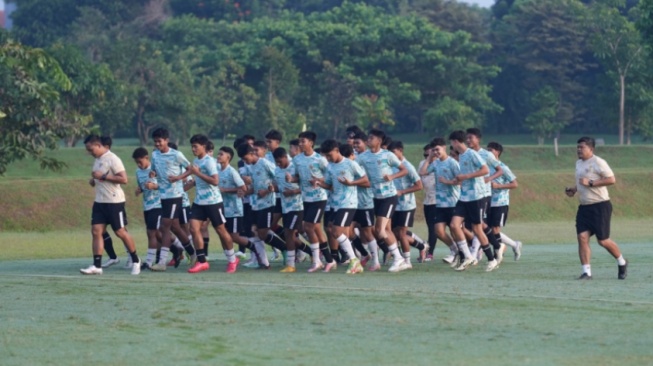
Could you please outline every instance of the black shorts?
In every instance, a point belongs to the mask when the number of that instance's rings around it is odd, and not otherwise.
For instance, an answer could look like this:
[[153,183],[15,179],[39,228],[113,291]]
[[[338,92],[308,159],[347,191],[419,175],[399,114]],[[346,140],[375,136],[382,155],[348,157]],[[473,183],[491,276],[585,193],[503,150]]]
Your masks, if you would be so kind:
[[323,223],[325,227],[332,223],[333,221],[333,214],[336,212],[331,208],[325,208],[324,214],[323,217]]
[[260,210],[253,210],[255,217],[255,224],[258,229],[266,229],[272,227],[272,219],[274,208],[274,206]]
[[436,222],[436,205],[423,205],[423,209],[425,221],[427,225],[431,226],[435,224]]
[[182,211],[182,197],[166,199],[161,199],[162,211],[162,218],[167,219],[180,219]]
[[362,228],[374,226],[375,222],[374,210],[372,209],[357,209],[356,213],[354,216],[354,221],[358,223]]
[[120,203],[102,203],[94,202],[92,209],[92,225],[100,224],[109,225],[116,231],[127,226],[127,219],[124,202]]
[[223,203],[217,203],[219,204],[203,205],[197,204],[193,204],[191,215],[191,219],[203,222],[209,219],[213,227],[216,227],[225,223],[226,219],[224,213]]
[[293,211],[283,214],[283,225],[284,229],[291,230],[298,230],[298,231],[302,229],[303,219],[303,211]]
[[487,222],[488,226],[493,227],[502,227],[506,225],[509,210],[509,206],[500,206],[496,207],[490,207],[487,216]]
[[180,224],[183,225],[188,224],[191,218],[192,214],[192,212],[191,207],[182,207],[181,213],[179,219]]
[[435,210],[435,217],[434,221],[436,224],[440,223],[444,223],[448,226],[450,223],[454,215],[455,207],[436,207]]
[[243,231],[244,218],[242,217],[227,217],[226,220],[225,226],[227,230],[230,234],[239,233]]
[[304,222],[312,223],[315,224],[320,222],[324,213],[326,205],[326,200],[321,201],[313,202],[304,202]]
[[253,236],[252,227],[255,223],[255,215],[252,210],[250,203],[243,203],[243,213],[244,211],[243,220],[243,228],[241,234],[244,236],[249,237]]
[[146,211],[144,211],[144,220],[146,225],[146,229],[149,230],[158,230],[160,226],[160,223],[162,214],[162,210],[160,208],[157,208]]
[[610,238],[610,229],[612,210],[612,205],[610,201],[605,201],[588,205],[580,205],[577,212],[576,219],[576,228],[577,234],[584,232],[589,231],[590,235],[596,235],[598,240],[602,240]]
[[455,208],[454,212],[454,216],[463,217],[466,225],[482,224],[484,215],[485,199],[483,198],[478,200],[466,202],[462,201],[458,201]]
[[352,208],[351,209],[345,208],[341,208],[343,209],[339,209],[332,214],[332,222],[334,226],[343,227],[349,227],[354,219],[355,214],[357,210]]
[[374,198],[374,211],[376,217],[384,217],[389,219],[392,217],[397,205],[398,201],[398,196],[391,196],[393,197],[384,198],[380,199]]
[[279,195],[276,199],[275,205],[274,208],[273,213],[278,214],[278,213],[282,213],[282,209],[281,198]]
[[392,228],[403,227],[412,227],[414,222],[415,209],[407,211],[395,211],[392,218]]

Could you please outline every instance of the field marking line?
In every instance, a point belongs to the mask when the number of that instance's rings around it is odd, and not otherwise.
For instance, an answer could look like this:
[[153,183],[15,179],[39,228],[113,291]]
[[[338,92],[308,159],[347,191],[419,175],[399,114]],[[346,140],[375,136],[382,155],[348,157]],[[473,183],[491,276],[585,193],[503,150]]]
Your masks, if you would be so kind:
[[[320,290],[364,291],[368,292],[391,293],[398,293],[413,292],[408,290],[399,290],[395,289],[355,287],[331,286],[307,285],[280,283],[237,282],[208,281],[204,280],[200,281],[187,281],[151,280],[150,278],[149,282],[163,282],[173,285],[179,284],[184,285],[216,285],[239,286],[271,287],[309,289]],[[537,299],[560,300],[566,300],[623,304],[633,304],[653,306],[653,302],[649,301],[626,300],[604,299],[569,297],[533,295],[518,295],[502,294],[501,297],[505,297],[519,299]],[[49,275],[27,274],[0,274],[0,278],[5,277],[44,278],[59,279],[67,279],[88,281],[92,279],[96,280],[128,281],[133,281],[133,278],[111,278],[94,276],[72,275]],[[439,291],[431,293],[434,295],[442,294],[447,295],[484,298],[487,299],[495,299],[485,294],[479,293],[444,291]],[[419,292],[419,295],[429,295],[425,292]]]

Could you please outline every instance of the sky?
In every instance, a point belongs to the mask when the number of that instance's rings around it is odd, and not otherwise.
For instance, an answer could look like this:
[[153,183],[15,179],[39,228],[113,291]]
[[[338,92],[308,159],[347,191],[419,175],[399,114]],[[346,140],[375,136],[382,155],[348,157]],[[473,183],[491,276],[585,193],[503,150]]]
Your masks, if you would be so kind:
[[459,0],[457,1],[471,4],[475,4],[478,5],[482,7],[489,7],[493,5],[494,4],[494,0]]

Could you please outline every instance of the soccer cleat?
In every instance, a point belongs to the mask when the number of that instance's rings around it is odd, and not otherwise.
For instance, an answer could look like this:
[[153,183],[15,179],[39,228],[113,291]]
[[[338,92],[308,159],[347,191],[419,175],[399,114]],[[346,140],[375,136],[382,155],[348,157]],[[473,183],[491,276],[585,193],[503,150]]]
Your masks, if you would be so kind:
[[209,270],[210,266],[208,262],[200,263],[202,262],[196,262],[189,270],[188,268],[188,273],[198,273],[200,272]]
[[235,256],[241,259],[245,259],[246,258],[246,254],[240,251],[236,251]]
[[238,257],[236,257],[234,262],[228,262],[226,273],[235,273],[237,269],[239,262],[240,261]]
[[102,268],[94,267],[96,266],[92,265],[86,268],[80,269],[80,272],[85,275],[101,275],[103,272]]
[[298,252],[297,250],[295,262],[297,263],[301,263],[307,260],[308,254],[300,250]]
[[626,259],[626,263],[623,265],[618,265],[618,278],[619,280],[623,280],[626,279],[627,275],[627,272],[628,262]]
[[403,271],[407,269],[409,269],[408,264],[404,259],[400,259],[393,262],[391,266],[388,271],[393,273]]
[[476,265],[478,264],[478,260],[477,259],[473,257],[468,257],[470,258],[465,258],[459,266],[454,269],[457,271],[463,271],[467,269],[470,265]]
[[324,268],[324,265],[320,262],[316,262],[318,263],[313,263],[311,267],[309,268],[307,272],[311,273],[316,272]]
[[368,254],[367,256],[361,258],[360,261],[361,266],[365,267],[369,261],[370,259],[371,261],[371,255]]
[[197,262],[197,254],[194,254],[189,256],[189,263],[191,267],[194,267]]
[[157,272],[161,272],[166,271],[167,267],[165,263],[159,262],[153,265],[152,265],[150,269],[153,271]]
[[517,247],[513,248],[514,256],[514,260],[517,261],[519,260],[521,256],[522,242],[520,241],[516,241],[516,246]]
[[282,257],[281,253],[279,249],[273,248],[273,256],[271,260],[272,261],[278,261],[283,258]]
[[497,265],[501,264],[501,263],[503,260],[503,252],[505,248],[505,244],[501,243],[499,249],[495,250],[495,256],[497,263]]
[[279,272],[284,273],[294,273],[296,272],[296,268],[292,266],[286,266]]
[[348,268],[346,272],[348,274],[353,274],[362,273],[364,269],[363,268],[361,261],[355,258],[350,261]]
[[450,267],[455,269],[456,268],[464,261],[462,257],[461,259],[461,256],[457,254],[457,255],[454,256],[454,260],[450,263]]
[[490,272],[498,268],[499,266],[499,262],[495,259],[496,260],[489,261],[487,265],[485,270],[486,272]]
[[367,268],[368,271],[373,272],[377,271],[381,269],[381,265],[378,263],[374,264],[372,264],[369,266]]
[[332,270],[338,269],[337,268],[337,264],[335,260],[331,261],[333,262],[327,263],[324,267],[324,268],[322,272],[327,273]]
[[120,259],[118,258],[114,258],[116,259],[109,259],[104,263],[102,264],[102,268],[107,268],[119,263],[120,263]]
[[453,254],[450,254],[450,255],[443,257],[442,260],[445,263],[450,264],[454,263],[457,258],[457,256]]
[[144,270],[151,270],[151,265],[146,262],[142,262],[140,265],[141,269],[141,271]]
[[578,280],[591,280],[592,278],[592,276],[591,276],[586,273],[582,273],[582,274],[579,278],[578,276]]
[[406,265],[407,268],[405,269],[412,269],[413,267],[411,261],[407,258],[403,261],[405,261]]
[[132,264],[131,275],[139,275],[141,271],[141,262],[136,262]]
[[182,253],[177,257],[173,257],[167,264],[167,266],[172,266],[170,267],[178,268],[182,261],[183,261],[184,257],[183,253]]
[[419,262],[417,263],[422,263],[426,261],[426,257],[430,248],[430,246],[429,245],[425,243],[424,246],[425,248],[419,252],[419,256],[417,260]]
[[243,267],[250,268],[259,268],[259,266],[258,261],[254,260],[255,261],[249,261],[243,265],[245,266]]
[[427,254],[426,259],[425,257],[424,261],[427,262],[433,261],[433,255],[431,254]]
[[259,266],[255,268],[258,270],[267,270],[271,269],[271,266],[269,265],[260,264],[261,265],[257,265]]

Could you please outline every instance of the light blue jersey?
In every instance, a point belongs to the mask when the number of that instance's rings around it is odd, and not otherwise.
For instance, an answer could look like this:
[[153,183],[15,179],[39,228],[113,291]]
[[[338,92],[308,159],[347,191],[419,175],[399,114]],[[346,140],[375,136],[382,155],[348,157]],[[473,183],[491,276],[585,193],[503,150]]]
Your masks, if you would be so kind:
[[188,195],[187,192],[184,191],[182,194],[182,207],[187,208],[189,208],[191,205],[191,203]]
[[[393,181],[397,191],[406,189],[415,185],[419,180],[420,182],[420,177],[413,165],[405,159],[401,162],[408,169],[408,174],[404,176]],[[416,202],[414,193],[407,193],[409,194],[404,194],[398,197],[398,203],[395,211],[408,211],[416,209]],[[398,168],[393,169],[393,174],[398,173]]]
[[151,171],[151,166],[145,169],[137,168],[136,173],[137,183],[142,192],[143,206],[143,211],[148,211],[153,209],[162,208],[158,189],[152,190],[145,188],[145,184],[150,182],[157,184],[157,178],[150,178],[149,175]]
[[[461,185],[461,192],[460,201],[469,202],[479,200],[485,197],[486,187],[483,176],[464,180]],[[460,154],[459,158],[460,174],[468,174],[476,172],[484,166],[485,162],[476,151],[468,148],[463,154]]]
[[[509,206],[509,189],[492,189],[491,207]],[[501,162],[501,166],[503,170],[503,174],[494,181],[500,184],[507,184],[517,179],[508,166]],[[490,167],[490,175],[495,174],[495,169],[492,167]]]
[[[492,152],[482,148],[480,148],[477,152],[480,156],[485,161],[489,168],[490,172],[484,177],[488,177],[496,171],[496,167],[500,165],[501,163],[495,156]],[[492,194],[491,182],[485,183],[485,193],[484,197],[490,197]]]
[[445,184],[439,181],[440,177],[450,181],[454,179],[460,172],[460,168],[458,162],[451,157],[448,157],[444,160],[437,160],[430,164],[427,171],[435,175],[436,187],[436,207],[443,208],[448,208],[455,207],[460,197],[460,185],[451,185]]
[[266,153],[264,158],[274,164],[275,164],[275,160],[272,152],[268,150]]
[[300,187],[302,191],[302,200],[305,202],[317,202],[327,200],[327,192],[323,188],[314,186],[309,182],[314,178],[324,178],[328,164],[327,160],[319,154],[314,152],[311,156],[306,156],[303,152],[293,158],[293,164],[294,164],[298,174]]
[[325,183],[332,186],[331,201],[331,207],[332,211],[336,211],[340,209],[358,209],[358,192],[355,186],[347,186],[340,182],[339,179],[345,179],[352,181],[359,179],[366,175],[364,169],[356,162],[347,158],[343,158],[342,162],[336,163],[330,163],[327,169],[327,173],[325,179]]
[[259,197],[258,192],[261,190],[268,190],[274,181],[275,175],[275,167],[269,160],[260,157],[255,164],[249,165],[249,169],[252,180],[252,187],[254,191],[250,198],[252,209],[257,211],[272,207],[274,207],[276,203],[276,196],[274,192],[269,192],[265,197]]
[[392,168],[397,168],[402,164],[395,155],[387,150],[383,149],[376,153],[372,153],[369,149],[358,156],[357,161],[361,167],[363,167],[368,175],[373,193],[374,198],[381,199],[396,196],[396,189],[394,183],[391,181],[385,181],[384,176],[393,174]]
[[180,176],[190,164],[189,162],[181,152],[170,148],[168,152],[162,153],[158,150],[153,151],[151,162],[152,170],[156,171],[160,198],[163,199],[170,199],[182,197],[183,192],[183,182],[179,181],[171,183],[168,178],[170,176]]
[[275,172],[275,181],[279,192],[278,194],[281,198],[282,213],[284,214],[295,211],[303,211],[303,202],[301,193],[289,196],[283,194],[284,190],[295,190],[299,189],[299,184],[286,181],[286,175],[297,176],[296,168],[291,161],[288,166],[285,168],[276,167]]
[[[238,162],[238,166],[239,164],[238,171],[241,177],[250,176],[249,169],[249,165],[245,164],[242,160]],[[250,204],[251,202],[251,194],[249,194],[242,197],[242,200],[243,204]],[[242,161],[242,166],[241,164]]]
[[[223,200],[218,186],[210,184],[202,179],[198,175],[195,178],[195,191],[196,189],[194,204],[203,205],[212,205],[221,203]],[[215,159],[209,155],[205,155],[202,159],[196,158],[193,163],[194,165],[199,167],[201,173],[208,176],[219,175],[218,172],[217,163]]]
[[[222,188],[230,189],[243,187],[244,189],[245,184],[237,170],[228,164],[224,169],[220,169],[219,174],[219,187]],[[239,217],[243,217],[244,213],[242,199],[235,193],[226,193],[222,193],[225,218],[230,218]]]

